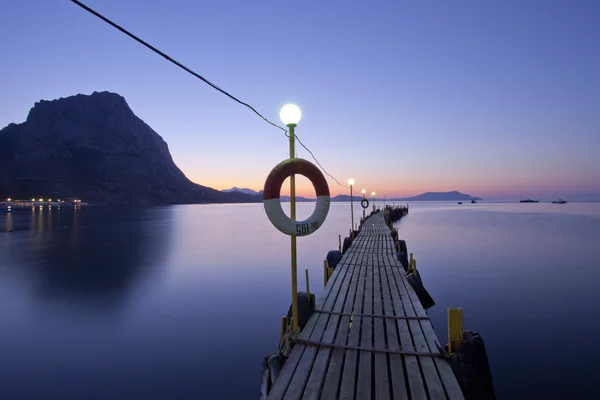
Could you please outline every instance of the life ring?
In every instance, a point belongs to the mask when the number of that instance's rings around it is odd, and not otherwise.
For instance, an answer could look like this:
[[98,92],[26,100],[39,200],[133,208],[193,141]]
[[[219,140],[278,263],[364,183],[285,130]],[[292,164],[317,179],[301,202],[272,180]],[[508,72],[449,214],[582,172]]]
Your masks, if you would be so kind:
[[365,198],[364,197],[361,201],[361,205],[363,209],[367,209],[369,206],[369,201]]
[[[266,214],[273,225],[280,231],[289,236],[306,236],[311,234],[317,230],[324,222],[327,216],[330,206],[330,192],[325,178],[319,169],[314,165],[306,160],[298,158],[293,158],[280,162],[270,173],[265,182],[263,193],[263,202]],[[280,194],[281,188],[285,179],[295,174],[302,175],[309,179],[313,185],[317,196],[317,201],[315,209],[312,215],[307,219],[303,221],[297,221],[293,220],[286,215],[281,207]]]

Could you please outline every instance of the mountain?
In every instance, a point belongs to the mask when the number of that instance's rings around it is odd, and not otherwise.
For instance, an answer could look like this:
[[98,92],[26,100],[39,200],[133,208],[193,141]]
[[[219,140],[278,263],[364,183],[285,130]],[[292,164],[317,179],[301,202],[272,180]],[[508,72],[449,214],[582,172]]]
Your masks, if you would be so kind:
[[[403,198],[386,198],[385,202],[396,201],[459,201],[482,200],[481,198],[475,197],[455,191],[449,192],[427,192],[416,196]],[[350,202],[350,195],[337,195],[330,200],[333,202]],[[359,196],[353,196],[353,201],[361,201],[363,197]],[[383,201],[383,197],[376,197],[377,202]],[[371,201],[370,197],[366,198]]]
[[[296,196],[296,202],[316,202],[316,199],[312,199],[299,196]],[[288,196],[281,196],[281,201],[283,201],[285,202],[290,200],[290,197]]]
[[[333,202],[349,202],[351,196],[347,195],[338,195],[330,199]],[[362,199],[362,196],[352,196],[353,200],[354,201],[358,201],[359,203]],[[370,200],[372,199],[368,198],[369,201],[372,201]]]
[[166,204],[173,203],[224,202],[262,202],[262,197],[236,192],[225,193],[191,182],[174,163],[166,141],[134,114],[123,97],[117,94],[108,92],[95,92],[90,95],[77,95],[50,101],[38,101],[30,111],[25,122],[18,124],[11,124],[0,131],[0,197],[26,198],[35,197],[78,197],[85,201],[101,203]]
[[[258,191],[258,192],[252,189],[244,188],[239,188],[234,186],[233,188],[229,189],[225,189],[220,192],[224,192],[227,193],[234,192],[238,192],[256,196],[260,195],[261,197],[260,198],[262,202],[262,198],[263,190]],[[296,201],[299,202],[312,202],[316,201],[315,199],[311,199],[302,197],[300,196],[296,196]],[[285,201],[289,201],[290,197],[288,196],[281,196],[280,199],[285,202]]]
[[258,192],[252,189],[246,188],[239,188],[234,186],[230,189],[225,189],[220,191],[223,192],[227,193],[232,192],[237,192],[244,193],[250,195],[262,195],[263,191],[262,190]]
[[467,194],[464,194],[457,191],[451,191],[449,192],[427,192],[416,196],[404,198],[392,198],[388,200],[397,201],[460,201],[483,200],[478,197],[473,197]]

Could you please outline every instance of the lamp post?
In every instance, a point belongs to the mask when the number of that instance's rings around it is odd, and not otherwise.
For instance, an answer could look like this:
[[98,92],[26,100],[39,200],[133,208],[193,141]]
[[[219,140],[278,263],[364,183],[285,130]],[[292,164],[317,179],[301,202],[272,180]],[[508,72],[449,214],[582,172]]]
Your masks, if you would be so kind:
[[[301,111],[299,107],[293,104],[285,104],[280,111],[280,119],[289,129],[289,138],[290,158],[295,158],[295,153],[294,147],[295,141],[294,130],[301,118]],[[296,236],[291,235],[291,265],[292,287],[292,331],[298,330],[298,313],[297,290],[297,257]],[[295,196],[295,175],[290,175],[290,218],[294,221],[296,217]]]
[[[366,191],[364,188],[362,191],[362,197],[364,200],[366,195]],[[365,208],[363,208],[363,223],[365,219]]]
[[350,193],[351,213],[351,239],[354,239],[354,229],[353,210],[353,190],[354,180],[349,178],[348,183],[350,187]]
[[374,191],[370,194],[372,195],[373,211],[374,213],[375,211],[375,203],[374,198],[375,200],[375,194],[376,194]]

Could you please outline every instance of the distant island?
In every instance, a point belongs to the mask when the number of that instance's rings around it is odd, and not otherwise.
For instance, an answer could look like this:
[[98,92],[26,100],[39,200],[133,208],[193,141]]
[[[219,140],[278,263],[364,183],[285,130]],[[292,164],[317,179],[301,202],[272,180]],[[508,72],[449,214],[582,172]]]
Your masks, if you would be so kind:
[[[416,196],[400,198],[385,198],[386,202],[395,201],[461,201],[482,200],[481,198],[472,196],[455,191],[451,191],[447,192],[426,192]],[[350,201],[350,195],[339,195],[332,198],[332,202],[345,202]],[[363,198],[360,196],[353,196],[353,201],[359,201]],[[380,201],[381,197],[377,197],[376,200]],[[370,197],[366,198],[371,201]]]
[[478,201],[483,200],[479,197],[475,197],[456,191],[450,191],[448,192],[426,192],[422,194],[416,196],[404,198],[395,198],[389,200],[400,201],[469,201],[474,200]]

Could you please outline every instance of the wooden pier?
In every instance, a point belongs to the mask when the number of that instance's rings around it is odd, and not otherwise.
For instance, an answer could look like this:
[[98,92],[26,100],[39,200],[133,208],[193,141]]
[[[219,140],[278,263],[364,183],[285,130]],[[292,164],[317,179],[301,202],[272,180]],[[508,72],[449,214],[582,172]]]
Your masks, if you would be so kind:
[[309,320],[296,339],[294,347],[269,394],[269,399],[463,399],[462,391],[448,361],[440,354],[436,342],[443,346],[436,336],[433,327],[414,290],[405,277],[406,273],[397,258],[395,244],[381,211],[367,219],[362,229],[333,272]]

